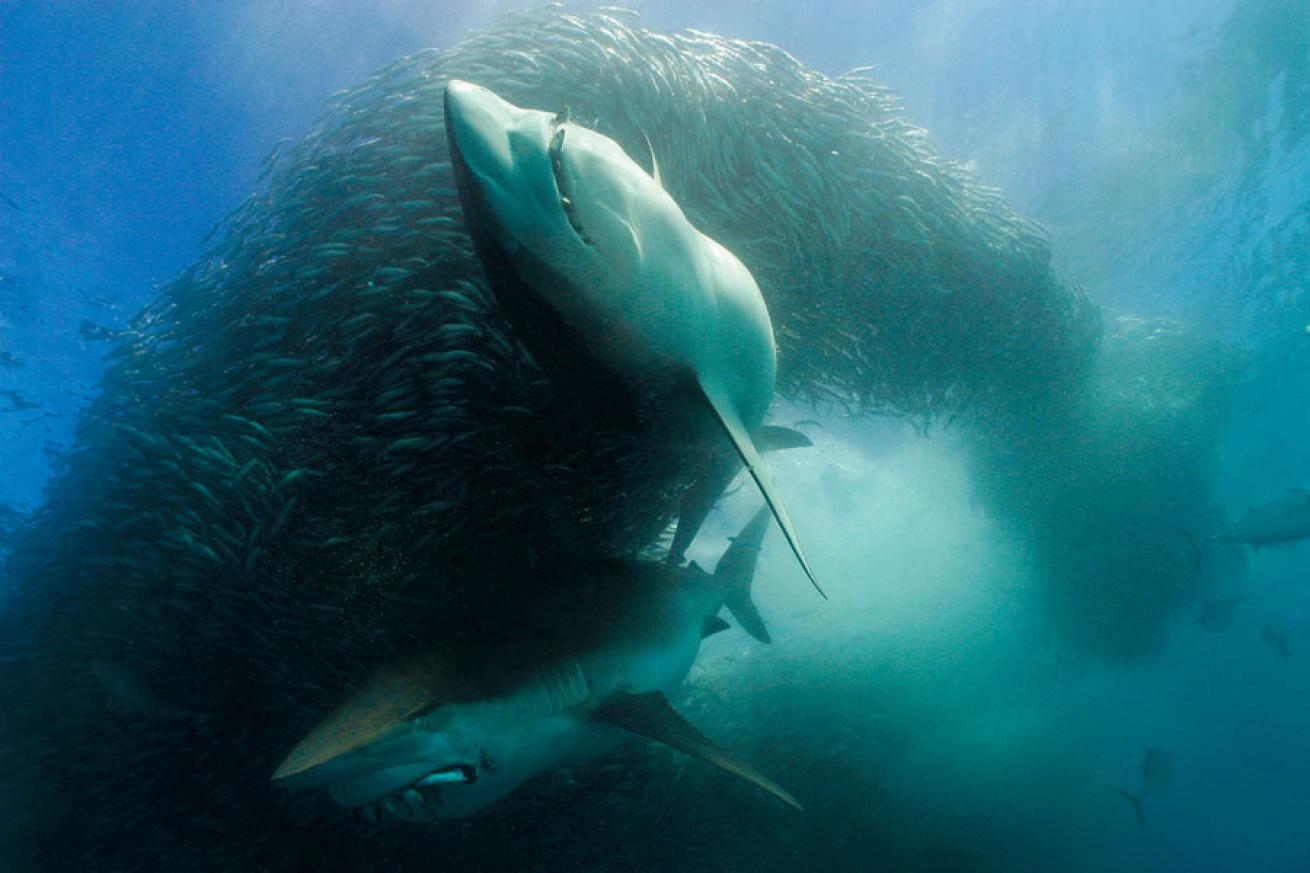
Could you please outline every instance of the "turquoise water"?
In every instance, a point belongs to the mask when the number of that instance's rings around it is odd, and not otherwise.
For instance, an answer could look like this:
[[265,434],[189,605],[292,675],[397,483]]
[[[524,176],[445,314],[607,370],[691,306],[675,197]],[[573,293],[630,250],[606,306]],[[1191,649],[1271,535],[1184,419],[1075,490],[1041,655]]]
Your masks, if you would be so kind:
[[[1310,479],[1304,444],[1310,352],[1310,16],[1293,3],[955,3],[639,4],[640,18],[578,6],[502,18],[518,4],[341,4],[283,12],[234,1],[195,9],[0,4],[0,542],[3,571],[0,863],[10,869],[472,869],[1302,870],[1310,867],[1304,830],[1308,545],[1191,545]],[[814,594],[776,530],[765,537],[753,590],[772,642],[765,647],[734,627],[707,638],[672,702],[699,729],[787,789],[805,813],[658,744],[630,741],[592,762],[551,769],[481,815],[446,823],[368,822],[319,793],[276,786],[267,778],[301,736],[377,667],[458,638],[465,651],[543,654],[514,630],[539,595],[580,588],[542,553],[659,561],[706,447],[655,429],[601,426],[595,398],[570,398],[517,342],[471,248],[449,165],[439,97],[450,74],[610,135],[643,167],[653,150],[668,190],[694,224],[737,254],[757,278],[779,339],[779,379],[769,422],[803,431],[814,446],[768,454],[767,463],[828,601]],[[709,569],[760,503],[753,484],[739,476],[710,515],[687,557]],[[1168,773],[1139,768],[1150,748],[1167,753]]]

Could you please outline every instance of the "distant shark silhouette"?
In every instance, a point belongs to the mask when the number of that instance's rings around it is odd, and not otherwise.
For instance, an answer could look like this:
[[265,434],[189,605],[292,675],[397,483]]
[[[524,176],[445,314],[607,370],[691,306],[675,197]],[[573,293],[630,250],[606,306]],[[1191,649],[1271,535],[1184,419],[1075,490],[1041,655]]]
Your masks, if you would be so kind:
[[1137,767],[1141,774],[1141,786],[1136,793],[1121,789],[1116,792],[1133,806],[1139,826],[1145,827],[1145,812],[1143,801],[1146,797],[1162,793],[1170,782],[1172,773],[1172,759],[1170,753],[1160,748],[1152,747],[1147,749],[1142,761]]
[[1285,660],[1290,658],[1292,653],[1288,645],[1288,638],[1286,630],[1281,624],[1269,623],[1263,628],[1261,637],[1262,641],[1268,649],[1279,657]]
[[1213,633],[1220,633],[1224,631],[1230,626],[1236,606],[1245,598],[1239,596],[1224,598],[1210,598],[1203,602],[1196,623],[1204,629]]
[[1259,506],[1251,506],[1243,517],[1217,533],[1202,538],[1186,531],[1181,532],[1191,542],[1195,555],[1195,563],[1198,567],[1202,560],[1202,545],[1213,543],[1247,545],[1257,550],[1264,546],[1291,543],[1310,538],[1310,489],[1287,489],[1284,495]]

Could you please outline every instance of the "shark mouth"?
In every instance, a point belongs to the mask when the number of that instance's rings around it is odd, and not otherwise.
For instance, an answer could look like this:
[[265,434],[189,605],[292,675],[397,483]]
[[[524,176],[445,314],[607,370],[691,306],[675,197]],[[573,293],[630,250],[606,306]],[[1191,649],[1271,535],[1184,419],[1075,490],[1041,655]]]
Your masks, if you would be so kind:
[[355,808],[355,812],[366,822],[375,823],[383,821],[422,822],[432,821],[440,817],[439,809],[444,805],[440,789],[445,785],[468,785],[477,781],[478,773],[474,767],[467,765],[457,765],[437,770],[403,787]]
[[571,227],[580,240],[588,245],[595,245],[584,231],[576,216],[575,203],[562,160],[562,152],[566,131],[561,125],[563,121],[562,113],[554,118],[553,124],[557,126],[549,144],[549,161],[560,198],[560,204]]

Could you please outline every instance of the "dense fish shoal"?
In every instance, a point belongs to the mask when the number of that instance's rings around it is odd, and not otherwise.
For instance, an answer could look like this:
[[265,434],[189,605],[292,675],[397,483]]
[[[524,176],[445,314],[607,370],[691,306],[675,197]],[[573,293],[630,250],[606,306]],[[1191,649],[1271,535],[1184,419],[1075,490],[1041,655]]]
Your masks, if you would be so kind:
[[[451,76],[488,86],[521,106],[561,108],[640,155],[648,138],[667,186],[695,225],[737,254],[757,278],[778,332],[781,394],[858,413],[885,412],[932,422],[966,409],[1003,435],[1031,404],[1060,412],[1081,395],[1100,341],[1100,315],[1081,291],[1056,279],[1042,231],[929,147],[925,133],[900,119],[892,95],[859,72],[832,80],[806,68],[780,48],[694,32],[658,35],[616,12],[575,16],[548,9],[513,15],[451,48],[408,56],[330,100],[324,115],[302,139],[274,150],[260,191],[232,212],[211,247],[117,338],[101,395],[86,413],[30,528],[16,540],[6,570],[20,590],[0,629],[5,659],[0,736],[9,788],[25,808],[10,852],[29,868],[268,870],[430,867],[430,834],[364,828],[321,799],[285,797],[267,782],[280,755],[368,668],[450,629],[465,629],[516,603],[503,571],[565,541],[577,551],[627,557],[659,552],[687,480],[683,453],[579,420],[567,430],[545,426],[560,401],[497,312],[462,225],[441,115],[442,88]],[[726,821],[686,811],[668,843],[631,838],[641,819],[618,793],[592,810],[610,826],[600,847],[570,847],[565,833],[496,817],[465,829],[444,860],[508,858],[545,846],[639,864],[655,851],[701,852]],[[112,663],[163,704],[205,717],[164,721],[109,713],[91,663]],[[612,780],[621,787],[645,772],[638,766]]]

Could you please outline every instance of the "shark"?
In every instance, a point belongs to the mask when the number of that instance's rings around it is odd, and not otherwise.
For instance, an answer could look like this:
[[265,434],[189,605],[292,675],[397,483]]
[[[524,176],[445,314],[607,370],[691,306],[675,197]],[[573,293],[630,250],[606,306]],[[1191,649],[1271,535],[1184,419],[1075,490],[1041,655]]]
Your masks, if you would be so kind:
[[1226,630],[1231,624],[1236,607],[1244,598],[1240,596],[1223,598],[1211,598],[1204,601],[1195,623],[1207,631],[1214,633],[1220,633]]
[[1250,506],[1245,515],[1222,530],[1205,537],[1187,534],[1195,552],[1195,563],[1200,564],[1203,544],[1218,543],[1250,546],[1257,550],[1264,546],[1295,543],[1310,537],[1310,490],[1293,487],[1277,498],[1258,506]]
[[602,756],[632,734],[661,742],[758,787],[797,811],[801,804],[777,783],[715,744],[672,708],[669,700],[692,667],[704,638],[729,627],[718,614],[724,606],[746,632],[765,643],[770,639],[750,590],[770,511],[763,506],[726,548],[712,574],[691,563],[678,568],[664,562],[586,558],[552,570],[569,576],[509,625],[384,666],[304,736],[274,771],[272,780],[293,789],[325,789],[339,805],[356,809],[369,820],[429,821],[469,816],[501,800],[533,776],[553,768],[575,766]]
[[1292,656],[1288,643],[1288,637],[1286,629],[1281,625],[1274,623],[1267,623],[1262,630],[1261,639],[1269,650],[1281,658],[1285,660]]
[[1135,768],[1141,773],[1141,786],[1136,793],[1119,788],[1116,792],[1133,806],[1139,826],[1145,826],[1145,811],[1143,803],[1144,798],[1162,793],[1168,786],[1172,775],[1172,755],[1162,748],[1151,747],[1146,750],[1141,763]]
[[[542,368],[592,411],[636,429],[658,431],[695,444],[724,436],[759,489],[807,578],[823,595],[755,441],[774,394],[777,367],[775,335],[763,295],[747,267],[721,244],[695,228],[663,185],[652,149],[649,173],[614,140],[561,114],[522,108],[475,84],[452,78],[445,87],[445,128],[461,207],[484,273],[512,329]],[[724,486],[722,466],[710,465],[712,478]]]

